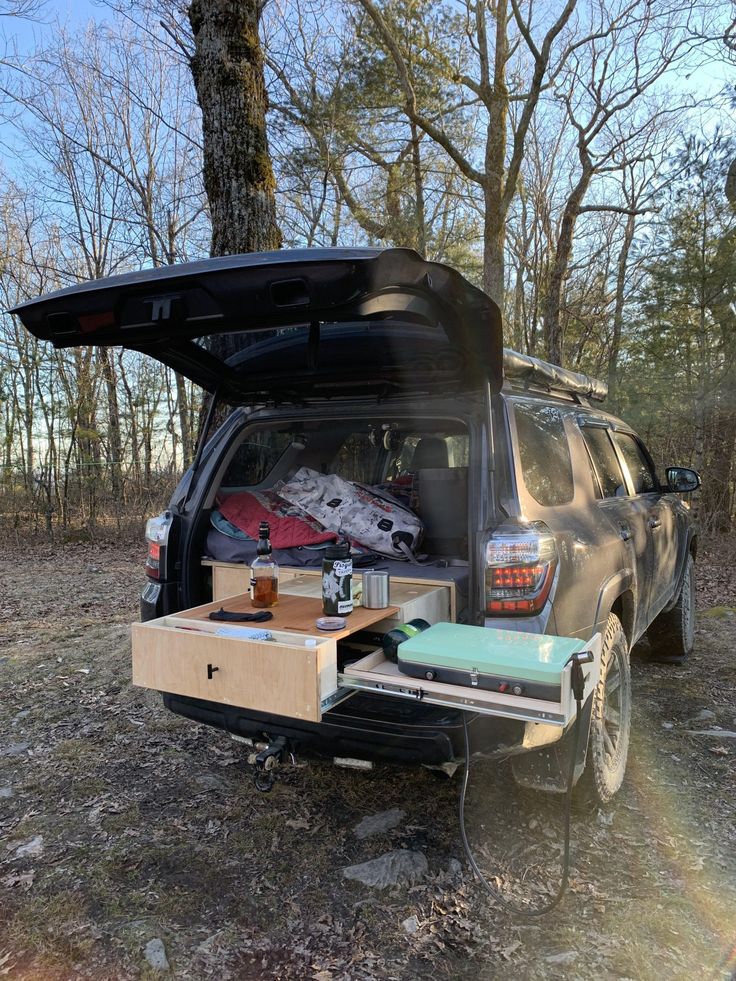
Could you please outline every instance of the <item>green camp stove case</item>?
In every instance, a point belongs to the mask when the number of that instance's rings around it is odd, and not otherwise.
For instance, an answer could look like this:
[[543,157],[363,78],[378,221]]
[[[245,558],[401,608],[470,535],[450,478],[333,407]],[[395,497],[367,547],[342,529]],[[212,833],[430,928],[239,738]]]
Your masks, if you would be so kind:
[[524,721],[566,726],[575,714],[575,702],[570,683],[570,657],[576,652],[591,651],[594,660],[584,665],[585,688],[584,701],[592,692],[600,678],[601,636],[597,634],[589,640],[533,634],[517,631],[448,623],[437,623],[398,646],[398,664],[388,661],[379,650],[345,668],[338,681],[343,688],[365,690]]
[[575,639],[447,623],[439,623],[401,644],[398,649],[398,663],[400,672],[414,677],[512,694],[553,701],[560,701],[563,671],[572,654],[583,649],[580,641]]

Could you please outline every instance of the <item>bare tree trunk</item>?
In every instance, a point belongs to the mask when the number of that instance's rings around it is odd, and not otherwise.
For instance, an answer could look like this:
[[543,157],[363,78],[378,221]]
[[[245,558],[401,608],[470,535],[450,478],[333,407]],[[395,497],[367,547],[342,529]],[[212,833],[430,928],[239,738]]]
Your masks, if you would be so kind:
[[561,317],[562,300],[564,283],[568,272],[573,246],[575,225],[581,204],[591,180],[592,170],[586,166],[568,199],[564,211],[544,303],[543,326],[547,358],[554,364],[563,365],[563,333]]
[[33,480],[33,472],[35,464],[35,457],[33,439],[34,400],[32,396],[33,386],[32,366],[29,357],[29,353],[27,350],[23,368],[25,403],[24,419],[25,427],[25,469],[24,476],[27,492],[31,497],[34,491]]
[[190,419],[191,415],[188,402],[185,378],[180,374],[175,372],[175,378],[177,394],[177,403],[182,443],[182,448],[184,467],[188,467],[193,458],[192,435]]
[[111,481],[111,489],[118,526],[120,522],[120,513],[123,502],[122,471],[122,449],[120,429],[120,414],[115,373],[112,353],[109,349],[105,348],[100,350],[100,356],[108,401],[108,462]]
[[635,214],[630,213],[627,217],[624,231],[624,235],[618,259],[612,341],[609,356],[607,377],[608,385],[608,395],[611,406],[615,409],[618,380],[617,373],[623,322],[623,315],[628,259],[634,235],[636,220]]
[[266,100],[259,30],[261,3],[256,0],[193,0],[188,9],[195,45],[191,68],[202,116],[204,144],[204,182],[212,220],[212,256],[275,249],[281,247],[281,235],[276,222],[274,189],[275,185],[268,144],[265,118]]
[[426,221],[425,214],[424,181],[421,164],[420,137],[416,123],[410,120],[412,152],[412,166],[414,182],[415,198],[416,244],[417,249],[423,257],[426,253]]
[[509,94],[506,82],[506,68],[509,56],[507,0],[497,0],[495,11],[495,28],[493,75],[491,83],[490,68],[487,62],[486,16],[479,16],[482,5],[478,4],[477,20],[481,62],[481,84],[488,107],[488,124],[486,132],[484,201],[485,205],[483,287],[502,309],[505,284],[505,243],[508,206],[504,199],[506,176],[506,135],[509,105]]

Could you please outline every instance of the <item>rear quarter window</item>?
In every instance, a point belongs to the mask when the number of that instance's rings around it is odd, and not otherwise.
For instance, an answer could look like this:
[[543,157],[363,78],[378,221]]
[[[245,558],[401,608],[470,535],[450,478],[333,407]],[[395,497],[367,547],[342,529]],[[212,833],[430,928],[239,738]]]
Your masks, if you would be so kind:
[[515,402],[513,408],[516,425],[520,465],[524,483],[529,494],[542,506],[557,506],[569,503],[574,498],[574,484],[571,457],[562,414],[556,407],[529,403]]
[[271,430],[253,432],[237,447],[221,483],[222,487],[247,487],[257,485],[264,481],[293,440],[293,436],[290,432]]

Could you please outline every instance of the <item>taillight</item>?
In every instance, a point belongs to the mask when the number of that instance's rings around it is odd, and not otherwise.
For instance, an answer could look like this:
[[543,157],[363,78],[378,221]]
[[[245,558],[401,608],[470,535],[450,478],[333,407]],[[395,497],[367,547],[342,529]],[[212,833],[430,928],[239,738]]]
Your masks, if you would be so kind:
[[148,545],[148,550],[145,567],[146,574],[152,579],[160,579],[165,569],[166,548],[172,523],[172,513],[168,511],[148,520],[146,527],[145,535]]
[[485,576],[486,612],[497,616],[536,614],[542,610],[549,596],[557,563],[557,551],[554,538],[543,523],[533,523],[528,525],[504,526],[492,535],[486,546],[486,571]]

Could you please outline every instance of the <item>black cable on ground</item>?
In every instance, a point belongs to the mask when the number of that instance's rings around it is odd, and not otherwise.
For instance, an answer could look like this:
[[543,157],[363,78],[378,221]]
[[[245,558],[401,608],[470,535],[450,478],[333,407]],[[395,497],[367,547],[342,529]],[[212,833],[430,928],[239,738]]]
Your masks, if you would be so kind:
[[559,904],[563,897],[567,888],[569,877],[570,843],[570,831],[573,783],[580,738],[581,726],[582,690],[575,691],[576,711],[574,726],[575,735],[565,794],[564,817],[564,848],[562,877],[558,891],[549,903],[536,909],[517,907],[502,896],[486,879],[477,862],[468,841],[465,825],[465,803],[469,779],[470,761],[470,744],[467,718],[467,714],[463,713],[465,752],[465,765],[459,804],[459,819],[461,836],[464,849],[470,865],[483,888],[503,909],[512,914],[529,917],[538,917],[547,914]]

